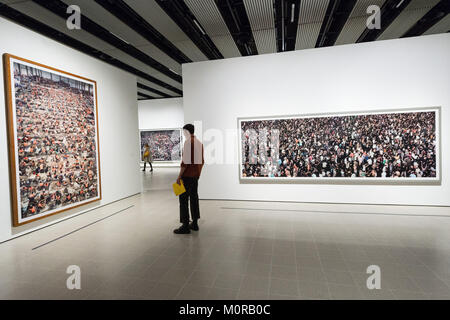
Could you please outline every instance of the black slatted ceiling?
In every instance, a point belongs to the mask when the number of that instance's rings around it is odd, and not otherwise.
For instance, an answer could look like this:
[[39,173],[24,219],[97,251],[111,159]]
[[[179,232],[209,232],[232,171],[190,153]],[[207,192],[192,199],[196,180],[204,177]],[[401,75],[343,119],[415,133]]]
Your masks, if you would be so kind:
[[[138,0],[142,1],[153,1],[160,6],[167,15],[157,22],[160,28],[164,26],[164,19],[172,19],[193,43],[183,36],[184,40],[179,45],[185,50],[196,50],[195,45],[209,59],[224,59],[216,44],[221,45],[222,50],[226,50],[235,43],[242,56],[258,54],[252,27],[261,32],[259,25],[269,26],[274,19],[276,28],[268,27],[272,33],[257,33],[258,46],[273,48],[276,40],[277,52],[295,50],[298,32],[302,32],[301,37],[309,37],[316,47],[333,46],[354,9],[359,11],[364,8],[355,7],[357,0],[200,0],[198,10],[205,7],[201,18],[203,23],[208,24],[208,30],[216,30],[214,37],[227,37],[226,42],[221,42],[215,38],[216,45],[183,0]],[[157,99],[152,93],[164,98],[169,98],[174,96],[151,87],[154,84],[170,91],[179,96],[183,94],[181,90],[165,82],[169,78],[181,83],[182,77],[162,63],[155,59],[153,53],[144,52],[136,46],[117,36],[104,27],[100,18],[96,22],[81,14],[81,24],[84,36],[81,41],[73,38],[64,30],[55,30],[31,11],[33,18],[0,2],[0,15],[52,39],[135,75],[140,79],[137,87],[142,90],[137,94],[146,99]],[[154,27],[134,10],[123,0],[95,0],[101,13],[93,15],[101,18],[101,14],[110,13],[135,32],[158,48],[159,60],[164,60],[166,55],[181,64],[192,62],[187,56],[166,38]],[[355,43],[377,40],[397,18],[403,20],[399,22],[411,23],[410,5],[418,9],[428,8],[427,3],[416,0],[385,0],[381,8],[381,29],[365,29]],[[450,0],[441,0],[420,18],[402,37],[421,36],[437,23],[444,22],[438,29],[446,28],[447,16],[450,12]],[[65,20],[69,15],[66,10],[68,5],[60,0],[28,0],[40,5]],[[121,58],[117,59],[97,48],[97,44],[87,45],[91,35],[127,54],[115,51]],[[153,76],[134,67],[136,59],[157,71]],[[301,22],[298,17],[306,15],[317,21]],[[217,28],[214,23],[222,24],[224,21],[228,30]],[[320,26],[319,34],[317,29],[303,26],[307,24],[314,24]],[[319,8],[323,10],[319,15],[315,11]],[[250,25],[248,13],[253,21]],[[10,2],[19,4],[23,1]],[[216,7],[221,15],[216,14]],[[218,18],[222,21],[211,21]],[[326,12],[323,18],[326,4]]]
[[316,47],[325,47],[334,45],[348,18],[353,9],[356,4],[356,0],[330,0],[320,32],[316,43]]
[[450,13],[450,0],[442,0],[437,4],[429,11],[413,26],[402,36],[402,38],[407,37],[420,36],[434,25],[443,19],[446,15]]
[[185,63],[192,62],[188,57],[175,46],[159,32],[148,22],[143,18],[122,0],[94,0],[101,6],[119,19],[125,24],[131,28],[158,48],[180,64]]
[[186,5],[183,0],[155,0],[158,4],[166,13],[184,32],[207,58],[211,60],[224,58],[219,50],[210,38],[194,15]]
[[276,30],[277,46],[277,52],[290,51],[295,50],[296,43],[300,9],[300,0],[275,0],[274,3],[275,26]]
[[409,4],[412,0],[387,0],[381,8],[381,29],[369,29],[367,27],[355,43],[374,41],[391,25],[391,24]]
[[98,59],[140,77],[176,93],[181,95],[182,91],[160,80],[137,69],[107,54],[71,37],[36,20],[4,4],[0,3],[0,15],[12,20],[14,22],[20,24],[45,36]]
[[243,0],[215,0],[217,7],[231,34],[236,45],[242,56],[258,55],[258,52],[253,35],[250,23]]
[[169,98],[173,97],[169,95],[156,89],[152,88],[148,86],[138,82],[137,85],[137,87],[148,91],[151,92],[156,93],[156,94],[166,98]]
[[[167,67],[157,61],[128,43],[119,38],[95,22],[83,15],[81,15],[81,28],[86,31],[117,48],[155,69],[159,71],[163,74],[176,81],[182,83],[182,77],[172,71]],[[67,19],[67,9],[68,5],[59,0],[31,0],[64,19]]]
[[138,92],[138,95],[148,100],[151,99],[157,99],[154,97],[141,92]]

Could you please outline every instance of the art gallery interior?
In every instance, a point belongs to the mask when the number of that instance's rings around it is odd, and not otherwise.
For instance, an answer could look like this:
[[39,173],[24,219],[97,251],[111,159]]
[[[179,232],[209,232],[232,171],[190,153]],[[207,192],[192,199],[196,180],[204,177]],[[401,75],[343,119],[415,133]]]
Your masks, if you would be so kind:
[[[3,60],[0,100],[4,110],[0,115],[0,299],[261,300],[366,300],[412,300],[450,299],[450,2],[446,0],[229,0],[94,0],[0,0],[0,49]],[[184,234],[172,233],[180,224],[180,204],[172,189],[180,170],[185,133],[184,124],[195,125],[195,136],[203,143],[205,163],[198,184],[200,207],[199,230]],[[280,146],[269,143],[271,152],[253,154],[263,165],[249,163],[251,137],[241,132],[245,122],[250,129],[270,123],[272,135],[283,124]],[[68,281],[74,266],[81,272],[81,287],[71,288]],[[143,146],[149,142],[153,164],[144,171]],[[369,27],[370,18],[378,6],[381,25]],[[64,201],[55,201],[51,185],[63,194]],[[80,20],[70,18],[76,11],[70,4],[80,9]],[[409,170],[401,172],[401,161],[407,161]]]

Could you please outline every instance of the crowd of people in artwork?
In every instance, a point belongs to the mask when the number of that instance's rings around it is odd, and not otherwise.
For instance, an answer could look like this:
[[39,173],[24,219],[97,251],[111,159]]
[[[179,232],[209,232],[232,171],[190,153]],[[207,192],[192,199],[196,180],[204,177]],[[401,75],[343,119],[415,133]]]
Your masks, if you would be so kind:
[[435,112],[408,112],[365,115],[323,117],[249,121],[241,121],[242,137],[242,177],[322,177],[329,178],[338,177],[345,178],[349,177],[408,178],[436,178],[436,129]]
[[86,90],[70,86],[68,81],[62,81],[62,77],[58,77],[57,81],[52,78],[43,77],[34,72],[27,74],[16,69],[14,73],[15,89],[16,120],[21,204],[21,217],[25,218],[81,202],[99,196],[97,166],[96,119],[93,94],[91,90]]
[[177,161],[181,159],[180,138],[180,130],[163,130],[161,131],[141,131],[141,149],[143,153],[145,143],[148,143],[154,161]]

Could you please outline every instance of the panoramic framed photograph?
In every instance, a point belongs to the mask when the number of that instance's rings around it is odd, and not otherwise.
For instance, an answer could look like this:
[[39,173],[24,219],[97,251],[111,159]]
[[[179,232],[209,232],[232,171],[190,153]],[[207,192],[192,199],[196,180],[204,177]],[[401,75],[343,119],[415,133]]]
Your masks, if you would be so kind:
[[239,176],[241,182],[282,183],[373,183],[436,184],[441,182],[440,169],[440,107],[343,113],[282,116],[251,118],[238,118],[239,142]]
[[100,171],[97,102],[97,91],[96,82],[82,77],[9,54],[3,54],[7,107],[8,136],[13,216],[13,225],[18,226],[96,201],[101,200],[101,178]]
[[180,128],[176,128],[174,129],[158,129],[140,130],[140,137],[141,159],[143,159],[145,144],[148,144],[150,149],[150,156],[152,160],[156,162],[176,162],[181,161],[181,152],[182,134]]

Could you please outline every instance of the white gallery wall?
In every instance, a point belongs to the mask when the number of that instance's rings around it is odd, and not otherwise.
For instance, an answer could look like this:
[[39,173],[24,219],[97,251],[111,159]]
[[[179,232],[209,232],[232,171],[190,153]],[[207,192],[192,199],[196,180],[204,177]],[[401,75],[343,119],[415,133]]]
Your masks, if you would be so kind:
[[[184,125],[184,121],[183,98],[168,98],[166,99],[144,100],[138,101],[139,129],[144,130],[173,129],[182,128]],[[153,162],[153,166],[158,167],[172,167],[179,166],[179,162],[172,162],[159,161]],[[138,148],[140,148],[139,144]]]
[[[29,231],[44,225],[123,198],[140,192],[139,159],[139,151],[136,147],[139,143],[137,106],[136,97],[136,78],[127,73],[20,26],[0,17],[0,54],[8,53],[84,77],[97,81],[98,99],[98,115],[101,179],[103,200],[15,228],[12,227],[12,219],[9,182],[9,174],[6,115],[4,110],[0,115],[0,241],[6,240],[18,234]],[[0,103],[5,111],[4,82],[2,81],[0,87]],[[3,80],[3,67],[0,75]]]
[[169,98],[167,99],[144,100],[138,101],[139,127],[140,130],[165,129],[182,128],[184,125],[183,98]]
[[[199,192],[202,199],[256,200],[377,204],[450,205],[450,33],[428,36],[297,51],[275,54],[193,63],[183,65],[184,112],[186,122],[202,121],[205,149],[206,165],[199,184]],[[425,107],[442,106],[441,133],[442,181],[440,185],[344,184],[243,184],[239,181],[238,157],[237,118],[315,113],[344,112]],[[224,150],[213,150],[210,142],[223,139]],[[225,164],[213,163],[222,157]]]

